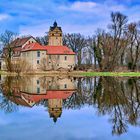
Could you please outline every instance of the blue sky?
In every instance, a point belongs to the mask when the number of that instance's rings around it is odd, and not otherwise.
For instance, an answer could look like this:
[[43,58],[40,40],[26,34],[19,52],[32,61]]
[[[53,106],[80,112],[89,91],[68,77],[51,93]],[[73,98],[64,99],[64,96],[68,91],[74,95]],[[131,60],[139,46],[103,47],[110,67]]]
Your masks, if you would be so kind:
[[0,0],[0,33],[4,32],[6,29],[11,30],[15,32],[17,32],[22,35],[26,35],[41,36],[45,34],[48,30],[49,26],[53,24],[54,20],[56,20],[61,27],[62,25],[63,32],[68,33],[73,33],[73,32],[77,33],[81,33],[85,35],[92,35],[98,27],[99,28],[106,28],[107,24],[109,23],[111,10],[112,11],[119,11],[125,14],[129,17],[129,21],[139,21],[140,19],[140,1],[138,0]]
[[58,139],[65,140],[139,140],[140,135],[139,130],[140,132],[140,127],[135,127],[128,125],[128,133],[124,133],[123,135],[119,136],[112,136],[112,126],[110,118],[111,117],[107,115],[101,116],[99,116],[95,109],[92,107],[87,107],[85,106],[79,110],[78,109],[72,110],[71,109],[65,110],[64,108],[61,116],[55,124],[52,119],[53,118],[49,118],[49,114],[46,109],[48,109],[44,107],[40,106],[36,107],[35,105],[33,108],[29,108],[21,107],[20,108],[18,112],[14,112],[9,114],[4,114],[1,110],[0,113],[0,138],[3,140],[21,140],[30,139],[28,138],[35,140],[54,140]]

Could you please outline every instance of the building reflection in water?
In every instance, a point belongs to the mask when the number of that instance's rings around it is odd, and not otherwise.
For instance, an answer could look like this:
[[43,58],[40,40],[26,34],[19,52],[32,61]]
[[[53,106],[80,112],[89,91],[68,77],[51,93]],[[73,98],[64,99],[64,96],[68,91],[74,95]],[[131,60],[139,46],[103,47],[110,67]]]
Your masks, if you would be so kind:
[[123,78],[115,77],[101,77],[87,78],[89,77],[75,78],[47,77],[44,76],[40,77],[35,76],[33,77],[7,77],[1,76],[1,91],[4,95],[0,101],[0,108],[6,110],[7,112],[11,112],[17,109],[14,105],[16,104],[24,106],[31,107],[35,105],[42,105],[48,108],[49,116],[56,122],[61,115],[63,109],[79,109],[87,105],[92,107],[97,110],[97,113],[102,116],[107,115],[109,122],[112,126],[112,134],[120,135],[128,131],[129,125],[135,126],[139,126],[140,122],[140,78],[135,78],[121,77]]
[[36,104],[38,104],[43,101],[47,102],[48,111],[51,118],[53,118],[53,120],[55,123],[60,116],[61,118],[62,111],[63,101],[70,97],[76,91],[76,87],[74,82],[74,78],[69,78],[49,77],[40,77],[36,76],[32,77],[3,77],[5,76],[1,77],[1,87],[3,95],[5,95],[8,99],[9,100],[18,105],[29,107],[33,107]]

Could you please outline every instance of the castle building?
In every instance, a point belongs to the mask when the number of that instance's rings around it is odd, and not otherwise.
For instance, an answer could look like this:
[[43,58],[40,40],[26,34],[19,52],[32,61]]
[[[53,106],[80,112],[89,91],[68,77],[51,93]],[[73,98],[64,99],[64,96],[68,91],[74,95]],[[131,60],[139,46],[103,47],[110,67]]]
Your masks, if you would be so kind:
[[[74,52],[69,48],[68,47],[63,45],[63,35],[61,27],[58,26],[56,20],[53,25],[53,26],[50,27],[48,35],[49,40],[48,41],[48,45],[46,46],[44,46],[38,43],[34,37],[30,36],[31,37],[19,38],[15,40],[11,43],[11,47],[13,48],[13,52],[12,61],[15,63],[23,60],[27,63],[28,63],[29,70],[34,71],[54,70],[65,69],[69,69],[73,70],[73,69],[75,65],[75,52]],[[6,70],[6,65],[4,61],[4,57],[2,57],[0,61],[0,65],[2,70]]]

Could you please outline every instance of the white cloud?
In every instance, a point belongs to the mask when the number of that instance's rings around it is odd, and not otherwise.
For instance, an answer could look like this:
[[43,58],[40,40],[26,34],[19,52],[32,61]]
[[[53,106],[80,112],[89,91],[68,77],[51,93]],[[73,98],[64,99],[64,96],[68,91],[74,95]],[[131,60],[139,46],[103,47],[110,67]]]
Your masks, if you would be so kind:
[[0,14],[0,21],[4,20],[9,18],[10,16],[6,14]]
[[[64,33],[80,33],[86,35],[90,35],[94,34],[97,29],[97,28],[101,28],[106,29],[107,26],[110,22],[110,13],[116,11],[118,11],[128,16],[130,21],[134,21],[139,19],[139,6],[134,6],[128,7],[122,3],[118,3],[113,0],[106,0],[102,3],[96,2],[91,1],[86,2],[75,1],[77,2],[68,3],[67,5],[61,4],[57,9],[57,15],[54,10],[54,14],[50,15],[46,15],[45,14],[44,19],[38,18],[35,23],[32,16],[31,22],[32,21],[34,21],[29,24],[23,25],[19,27],[19,30],[22,35],[26,35],[41,36],[45,34],[49,29],[49,26],[52,25],[52,24],[55,19],[59,21],[60,21],[61,25],[60,25],[62,28]],[[132,0],[127,0],[130,1]]]
[[75,2],[71,5],[69,7],[65,6],[60,6],[60,9],[65,10],[70,10],[84,12],[88,12],[93,10],[97,5],[97,3],[93,2],[82,2],[78,1],[80,2]]
[[83,12],[89,13],[90,12],[98,14],[97,13],[100,15],[107,12],[114,11],[119,11],[121,12],[127,9],[126,8],[124,5],[114,3],[106,1],[103,3],[102,4],[93,2],[91,1],[86,2],[82,2],[78,1],[79,2],[75,2],[70,5],[66,5],[68,6],[64,5],[59,7],[60,10],[72,11]]

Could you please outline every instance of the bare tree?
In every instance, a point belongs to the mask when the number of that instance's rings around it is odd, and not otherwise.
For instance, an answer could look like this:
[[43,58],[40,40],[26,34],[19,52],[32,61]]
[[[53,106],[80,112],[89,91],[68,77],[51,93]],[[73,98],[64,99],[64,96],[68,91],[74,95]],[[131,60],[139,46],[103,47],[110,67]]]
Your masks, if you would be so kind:
[[112,56],[110,66],[109,64],[109,69],[112,70],[113,70],[113,66],[115,69],[115,65],[117,65],[118,61],[118,59],[122,53],[124,49],[127,45],[127,42],[125,37],[125,33],[127,25],[127,20],[128,22],[127,16],[124,15],[118,12],[113,13],[112,11],[111,16],[111,18],[112,24],[109,25],[109,29],[111,29],[111,35],[113,38],[113,43],[111,47],[112,50],[113,48],[113,51],[111,53]]
[[128,42],[128,48],[127,46],[128,52],[127,50],[128,54],[127,53],[128,57],[128,61],[129,59],[128,65],[129,69],[134,70],[135,70],[138,65],[139,60],[140,56],[140,28],[139,30],[140,26],[140,25],[136,23],[130,23],[128,26],[128,30],[126,34],[127,34]]
[[6,65],[6,67],[8,71],[12,71],[12,66],[11,61],[13,54],[13,47],[12,42],[16,39],[17,35],[16,33],[6,30],[3,34],[0,35],[0,41],[2,42],[3,46],[3,54],[2,54],[4,58]]
[[46,35],[42,37],[36,37],[37,42],[41,44],[42,45],[48,45],[48,35]]
[[14,61],[12,61],[12,71],[17,73],[20,74],[21,72],[25,72],[25,73],[30,71],[31,70],[31,66],[26,60],[19,58],[18,60]]
[[105,58],[105,53],[102,52],[104,52],[103,50],[105,49],[104,45],[103,47],[101,42],[105,34],[104,30],[98,29],[97,28],[96,35],[89,39],[88,42],[90,49],[90,54],[91,52],[94,56],[94,59],[95,69],[97,66],[96,67],[97,63],[100,69],[101,70],[105,69],[104,68],[103,64],[104,65],[103,59]]
[[124,50],[127,45],[127,40],[125,34],[127,21],[127,17],[118,12],[111,14],[111,19],[112,23],[109,26],[110,32],[108,33],[104,32],[106,31],[98,30],[96,36],[93,40],[94,45],[93,50],[94,48],[94,54],[97,60],[98,64],[100,68],[100,70],[105,71],[111,71],[115,70],[115,69],[119,64],[119,59],[124,51]]
[[74,51],[77,55],[78,66],[80,66],[82,62],[82,51],[86,46],[87,48],[87,42],[84,36],[83,35],[74,33],[75,34],[65,34],[63,38],[63,44],[66,45]]

